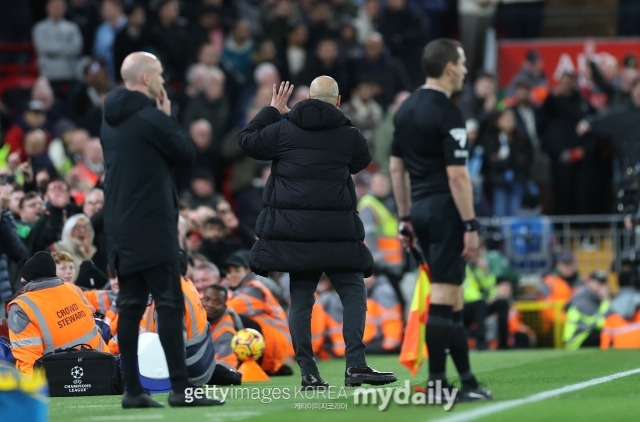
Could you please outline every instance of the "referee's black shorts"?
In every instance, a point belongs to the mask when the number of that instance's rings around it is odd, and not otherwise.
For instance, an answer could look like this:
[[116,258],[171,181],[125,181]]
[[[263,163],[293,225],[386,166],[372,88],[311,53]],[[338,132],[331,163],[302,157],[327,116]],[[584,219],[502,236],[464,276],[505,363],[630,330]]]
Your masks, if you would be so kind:
[[413,227],[424,253],[425,259],[430,268],[432,283],[441,283],[461,285],[465,277],[465,263],[461,256],[464,246],[464,227],[456,206],[450,193],[433,194],[427,198],[416,201],[412,204],[411,219]]

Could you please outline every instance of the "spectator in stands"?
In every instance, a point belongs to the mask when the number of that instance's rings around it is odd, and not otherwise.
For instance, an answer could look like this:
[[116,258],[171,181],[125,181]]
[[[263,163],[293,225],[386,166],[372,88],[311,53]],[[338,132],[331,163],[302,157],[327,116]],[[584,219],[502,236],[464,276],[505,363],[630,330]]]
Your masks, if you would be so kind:
[[66,252],[71,255],[77,268],[80,269],[81,264],[85,261],[90,261],[97,250],[93,244],[94,232],[89,217],[83,214],[77,214],[70,217],[65,223],[62,232],[61,240],[53,245],[56,252]]
[[408,91],[401,91],[396,94],[393,102],[387,109],[384,119],[379,126],[375,135],[376,143],[373,147],[373,152],[374,162],[377,164],[380,171],[386,174],[389,172],[389,159],[391,151],[391,144],[393,139],[394,127],[393,119],[396,112],[410,94]]
[[[578,271],[577,263],[573,253],[569,250],[564,250],[557,256],[556,263],[554,270],[543,278],[543,283],[539,298],[541,300],[560,302],[564,305],[570,301],[573,292],[582,285],[582,281]],[[543,331],[547,332],[552,325],[555,319],[555,309],[548,309],[542,312],[543,326]]]
[[244,87],[249,81],[252,68],[252,57],[254,49],[254,42],[251,36],[251,28],[249,22],[245,20],[238,20],[235,24],[231,35],[227,40],[222,55],[222,59],[231,71],[236,82],[239,86]]
[[620,288],[616,295],[611,302],[611,312],[618,315],[628,321],[632,320],[640,310],[640,293],[634,285],[634,281],[630,272],[626,271],[621,271],[618,275],[618,284]]
[[[199,119],[205,119],[210,123],[213,131],[214,143],[218,146],[229,124],[231,113],[229,102],[225,95],[225,74],[218,68],[213,68],[208,70],[205,80],[204,92],[189,102],[184,114],[183,123],[184,127],[189,127],[192,122]],[[216,151],[220,148],[213,148]]]
[[46,115],[46,120],[44,128],[54,137],[58,136],[67,128],[71,122],[69,119],[71,117],[65,102],[55,97],[54,92],[47,78],[40,75],[32,87],[30,99],[40,101],[44,106],[44,111]]
[[245,88],[241,93],[237,103],[234,119],[235,124],[242,127],[249,121],[245,121],[245,116],[248,105],[256,94],[261,88],[268,88],[272,90],[274,85],[279,85],[281,81],[280,73],[275,65],[271,63],[262,63],[257,66],[253,73],[253,83]]
[[308,99],[309,93],[310,91],[308,86],[303,85],[301,86],[297,86],[294,90],[288,104],[288,107],[291,108],[298,103],[306,99]]
[[367,141],[369,145],[375,145],[375,133],[384,116],[384,110],[373,98],[376,91],[376,86],[370,79],[362,78],[352,91],[350,100],[341,105],[341,109],[345,116],[350,119],[354,126],[359,129]]
[[250,122],[261,109],[254,107],[248,110],[242,125],[238,125],[234,128],[227,132],[221,146],[221,152],[223,159],[231,166],[231,191],[237,203],[238,215],[239,219],[243,221],[250,209],[251,193],[253,186],[256,160],[246,155],[239,145],[237,139],[237,134],[243,129],[245,122]]
[[76,79],[76,71],[78,57],[82,51],[83,41],[79,28],[75,23],[64,19],[66,5],[64,0],[48,0],[46,4],[47,19],[36,24],[33,30],[33,37],[34,45],[38,54],[38,63],[40,75],[45,77],[54,84],[58,86],[60,92],[60,84],[68,84]]
[[239,315],[251,318],[257,323],[265,339],[266,347],[260,366],[270,375],[293,375],[292,369],[285,362],[289,356],[293,356],[293,349],[287,321],[287,317],[284,311],[269,289],[250,271],[248,260],[242,255],[237,253],[230,256],[225,263],[227,277],[223,282],[234,293],[227,303],[228,307],[235,310]]
[[224,49],[224,39],[225,35],[221,20],[220,9],[212,4],[203,4],[200,10],[197,23],[191,25],[190,36],[189,34],[190,43],[192,43],[190,57],[190,61],[197,60],[198,51],[204,44],[212,44],[219,53]]
[[117,69],[115,77],[116,82],[122,82],[122,77],[119,71],[125,58],[130,54],[137,51],[155,51],[159,46],[154,34],[147,27],[147,19],[146,10],[142,4],[133,4],[126,9],[127,22],[126,27],[121,30],[116,34],[113,47],[114,64],[114,68]]
[[[51,353],[57,348],[70,344],[83,343],[98,351],[106,352],[107,348],[93,319],[95,309],[87,304],[78,288],[62,281],[56,277],[56,265],[51,255],[47,252],[39,252],[26,262],[21,270],[20,277],[25,283],[22,288],[8,305],[9,336],[12,343],[12,352],[16,360],[16,366],[24,375],[31,375],[35,361],[47,353]],[[64,318],[59,317],[60,309],[74,309]]]
[[337,37],[336,24],[332,19],[331,10],[329,3],[319,2],[308,6],[307,13],[309,21],[309,40],[308,47],[314,50],[323,39],[334,39]]
[[349,17],[345,17],[341,20],[341,24],[339,30],[338,46],[341,57],[346,57],[351,62],[356,61],[361,59],[363,55],[363,48],[357,38],[356,30],[353,24],[353,19]]
[[26,133],[24,139],[24,150],[28,160],[31,164],[33,173],[36,174],[41,171],[46,170],[50,179],[57,177],[57,173],[54,165],[49,157],[47,147],[47,135],[42,129],[35,129]]
[[104,160],[103,151],[99,139],[95,138],[87,143],[83,151],[83,160],[75,165],[68,175],[68,182],[75,191],[88,192],[96,186],[101,177],[104,173]]
[[307,26],[302,23],[297,23],[289,28],[286,39],[286,43],[284,47],[279,49],[280,55],[280,61],[284,64],[285,72],[282,76],[286,80],[294,80],[304,67],[307,60],[308,53],[306,47],[309,35]]
[[607,284],[607,274],[603,271],[596,271],[585,280],[584,285],[577,289],[568,306],[563,335],[563,339],[565,346],[568,350],[576,350],[583,347],[600,347],[600,335],[608,312],[611,304],[610,299],[610,293]]
[[[520,70],[512,79],[509,84],[506,95],[510,97],[513,95],[517,83],[521,81],[527,81],[534,90],[541,89],[546,96],[548,85],[548,81],[543,69],[543,61],[539,52],[535,50],[530,50],[527,54]],[[534,103],[538,104],[540,103],[539,98],[544,98],[544,95],[536,94],[534,92]]]
[[122,0],[103,0],[101,7],[101,14],[104,21],[97,29],[95,35],[93,49],[93,56],[103,60],[106,64],[110,81],[114,81],[116,73],[121,69],[116,69],[114,63],[114,54],[113,50],[116,34],[126,26],[127,19],[123,12],[123,5]]
[[387,0],[387,6],[380,19],[379,26],[379,31],[382,35],[392,54],[402,62],[407,73],[412,87],[417,87],[424,83],[424,73],[421,66],[422,49],[427,39],[427,30],[425,22],[416,14],[409,9],[406,0]]
[[381,14],[380,0],[365,0],[363,4],[359,7],[356,18],[354,20],[354,26],[355,26],[359,42],[364,44],[371,34],[377,30],[378,24]]
[[466,84],[463,89],[458,105],[461,110],[465,120],[474,119],[479,122],[483,130],[488,117],[492,116],[497,110],[497,83],[495,75],[484,72],[478,72],[473,84]]
[[221,278],[220,272],[217,266],[209,262],[204,262],[195,266],[193,270],[193,283],[201,297],[209,287],[220,284]]
[[231,341],[239,329],[244,328],[241,320],[237,313],[226,305],[228,294],[226,287],[218,285],[211,285],[205,289],[202,299],[203,305],[207,313],[207,318],[211,326],[211,334],[214,344],[216,352],[215,361],[224,362],[235,368],[238,366],[238,360],[231,346]]
[[20,212],[20,203],[25,194],[24,190],[18,186],[11,191],[9,206],[8,207],[11,212],[14,219],[19,218]]
[[158,51],[166,73],[166,78],[168,82],[181,82],[184,80],[186,67],[189,59],[189,34],[186,28],[184,18],[180,19],[180,3],[176,0],[161,0],[158,5],[157,11],[158,17],[158,24],[153,28],[153,32],[158,42]]
[[539,135],[539,128],[542,123],[541,109],[534,105],[531,90],[531,85],[524,80],[517,83],[514,95],[515,103],[512,107],[515,114],[518,130],[522,133],[527,135],[530,141],[533,155],[531,169],[531,179],[539,188],[543,214],[551,214],[552,208],[551,160],[548,154],[543,147],[542,140]]
[[192,209],[196,208],[203,205],[208,207],[215,208],[223,196],[215,192],[215,183],[212,172],[204,168],[197,168],[192,173],[190,184],[191,189],[183,194],[182,199],[187,202]]
[[637,69],[625,67],[619,72],[620,79],[619,84],[615,84],[613,80],[608,80],[603,74],[595,58],[595,54],[591,54],[588,58],[588,62],[592,75],[593,81],[598,88],[607,95],[608,99],[607,103],[609,107],[614,107],[628,104],[631,100],[631,88],[634,81],[638,76]]
[[95,129],[95,121],[96,111],[98,111],[98,132],[101,121],[103,96],[112,88],[109,82],[108,72],[105,61],[99,60],[94,60],[87,64],[84,69],[84,78],[82,83],[75,86],[71,91],[69,95],[69,104],[74,120],[79,127],[86,128],[91,126],[94,131],[91,136],[99,136]]
[[45,106],[41,101],[34,100],[29,102],[27,108],[23,113],[20,119],[18,119],[17,123],[10,127],[5,136],[4,143],[10,147],[10,152],[16,152],[19,154],[20,162],[26,161],[27,155],[24,146],[24,138],[27,132],[37,129],[43,129],[46,121]]
[[282,73],[284,68],[284,64],[280,60],[277,53],[276,47],[273,41],[268,39],[259,43],[254,53],[253,58],[253,63],[255,67],[268,63],[274,65],[278,69],[278,73]]
[[478,122],[474,119],[468,119],[465,125],[467,136],[468,147],[470,152],[467,164],[472,183],[474,207],[477,216],[484,217],[488,217],[493,215],[490,210],[488,203],[484,194],[484,170],[486,158],[485,157],[486,153],[485,146],[481,143],[479,138],[480,126]]
[[541,33],[544,8],[544,0],[502,0],[498,10],[498,16],[505,29],[507,38],[514,39],[528,39],[539,38]]
[[228,240],[231,245],[238,250],[250,250],[255,242],[256,238],[254,232],[253,227],[248,227],[237,218],[230,205],[226,200],[223,199],[217,202],[216,211],[221,220],[223,221],[228,231]]
[[597,136],[607,136],[610,140],[611,145],[617,156],[621,169],[632,167],[640,163],[640,144],[637,142],[640,137],[640,77],[633,82],[631,90],[631,102],[617,107],[602,115],[596,116],[589,116],[577,125],[576,129],[577,135],[584,135],[590,132]]
[[576,133],[576,124],[595,110],[585,101],[578,90],[576,79],[574,75],[565,72],[560,79],[558,84],[543,104],[542,111],[544,122],[540,135],[543,141],[544,147],[551,157],[554,188],[554,199],[555,215],[589,214],[590,186],[591,175],[590,164],[596,145],[593,137],[580,138]]
[[202,239],[201,245],[198,252],[204,256],[219,268],[224,268],[225,259],[238,249],[230,245],[227,238],[228,230],[223,221],[217,217],[210,217],[203,221],[200,232]]
[[498,0],[476,1],[478,0],[458,0],[458,13],[460,18],[459,22],[462,42],[467,59],[467,67],[471,79],[475,79],[476,73],[484,68],[484,55],[486,44],[486,37],[487,31],[492,25],[495,12]]
[[86,195],[82,210],[83,213],[90,218],[94,233],[93,245],[97,248],[92,260],[98,269],[106,275],[108,272],[108,268],[106,245],[104,230],[104,216],[102,210],[104,206],[104,193],[101,189],[95,188]]
[[294,22],[300,21],[300,14],[296,5],[290,0],[282,0],[275,2],[272,7],[264,8],[260,18],[260,24],[263,34],[267,39],[272,41],[275,45],[280,46],[284,44],[287,37],[288,27]]
[[489,346],[487,342],[485,324],[486,317],[494,313],[498,314],[498,336],[500,349],[507,349],[509,336],[508,331],[509,304],[506,299],[498,295],[498,284],[496,276],[491,270],[485,256],[486,250],[483,245],[480,249],[477,259],[467,264],[466,275],[463,285],[464,304],[463,313],[464,324],[470,331],[470,338],[475,339],[477,350],[486,350]]
[[385,54],[385,50],[384,39],[380,33],[374,32],[367,37],[364,46],[364,54],[362,59],[358,61],[355,67],[355,72],[358,77],[366,77],[373,81],[377,84],[377,91],[375,95],[375,100],[384,108],[388,107],[393,101],[396,94],[403,90],[409,90],[411,84],[403,64],[389,54]]
[[343,101],[347,101],[345,93],[350,93],[351,88],[349,69],[347,65],[343,59],[339,57],[337,45],[335,41],[331,39],[324,39],[318,43],[313,56],[309,57],[308,61],[304,68],[299,74],[295,83],[296,86],[304,85],[309,86],[314,79],[320,75],[326,75],[331,77],[336,80],[343,94]]
[[67,9],[66,18],[70,21],[74,22],[79,28],[83,39],[83,45],[82,56],[91,56],[96,29],[100,24],[100,14],[94,2],[90,0],[70,0]]
[[383,275],[373,276],[364,279],[365,285],[367,289],[367,309],[364,336],[363,337],[369,354],[381,354],[398,353],[400,349],[404,327],[401,306],[396,294],[387,277]]
[[71,255],[67,252],[56,252],[52,254],[54,261],[56,265],[56,276],[64,282],[70,283],[74,284],[76,277],[76,269],[74,261]]
[[0,306],[4,307],[5,304],[9,302],[13,293],[12,282],[13,278],[11,272],[11,267],[20,260],[29,256],[26,248],[17,232],[14,219],[10,207],[13,190],[11,185],[5,185],[0,187],[0,203],[2,206],[0,213]]
[[519,211],[526,186],[529,180],[532,160],[532,152],[530,142],[527,136],[519,132],[516,125],[515,114],[512,109],[506,109],[496,115],[487,129],[485,144],[487,149],[486,170],[489,181],[493,187],[493,214],[498,217],[507,217],[514,216]]

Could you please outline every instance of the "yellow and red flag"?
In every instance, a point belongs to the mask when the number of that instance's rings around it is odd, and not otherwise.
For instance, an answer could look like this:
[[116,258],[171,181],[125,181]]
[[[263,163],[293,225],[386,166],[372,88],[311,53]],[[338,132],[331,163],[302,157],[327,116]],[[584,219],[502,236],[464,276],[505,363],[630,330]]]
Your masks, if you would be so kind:
[[410,370],[412,376],[416,375],[427,356],[428,356],[426,344],[426,324],[430,299],[430,295],[431,285],[428,265],[423,262],[419,264],[417,282],[415,287],[400,354],[399,362]]

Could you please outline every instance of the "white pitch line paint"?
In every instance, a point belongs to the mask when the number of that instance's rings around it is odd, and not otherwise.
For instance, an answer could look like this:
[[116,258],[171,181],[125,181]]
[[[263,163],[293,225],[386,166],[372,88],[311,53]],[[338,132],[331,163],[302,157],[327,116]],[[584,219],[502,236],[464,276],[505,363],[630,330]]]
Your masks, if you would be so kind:
[[101,416],[97,416],[86,418],[85,420],[96,422],[109,421],[127,421],[150,420],[157,420],[164,419],[164,414],[150,414],[146,415],[142,414],[137,414],[135,415],[123,415]]
[[464,422],[471,421],[519,406],[541,401],[564,394],[601,384],[632,375],[640,373],[640,367],[632,370],[621,372],[575,384],[531,395],[527,397],[492,404],[468,411],[455,414],[432,421],[430,422]]

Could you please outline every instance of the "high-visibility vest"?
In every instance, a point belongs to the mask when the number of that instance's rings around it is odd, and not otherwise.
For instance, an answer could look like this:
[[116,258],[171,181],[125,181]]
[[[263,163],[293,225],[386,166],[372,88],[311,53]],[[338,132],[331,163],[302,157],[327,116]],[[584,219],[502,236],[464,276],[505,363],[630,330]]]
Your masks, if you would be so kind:
[[370,208],[374,215],[376,222],[376,238],[378,250],[382,253],[383,261],[394,264],[401,264],[403,260],[402,246],[398,237],[398,221],[377,198],[370,194],[366,194],[359,200],[357,208],[360,213],[365,208]]
[[496,277],[493,273],[486,274],[478,267],[473,267],[470,265],[466,265],[466,276],[463,285],[463,294],[465,303],[470,303],[482,300],[486,301],[495,297],[497,289],[497,282]]
[[379,278],[368,293],[366,318],[363,339],[364,343],[367,344],[379,338],[382,338],[382,347],[387,350],[393,350],[401,345],[403,332],[403,325],[401,307],[396,295],[389,283]]
[[587,315],[581,312],[574,306],[570,306],[567,312],[563,335],[563,340],[566,344],[567,350],[577,350],[587,338],[594,329],[601,330],[604,325],[606,312],[608,311],[610,305],[610,301],[602,301],[598,310],[594,315]]
[[[193,385],[198,386],[203,385],[210,380],[215,368],[215,349],[210,334],[210,327],[205,310],[198,293],[191,280],[181,277],[181,288],[183,293],[185,309],[183,331],[185,339],[186,353],[186,359],[189,381]],[[157,314],[155,301],[152,301],[145,311],[140,326],[141,332],[157,332]]]
[[315,296],[315,302],[312,309],[311,326],[312,344],[312,348],[315,354],[320,353],[324,343],[325,335],[325,331],[327,323],[327,316],[319,299],[319,295],[316,291]]
[[343,334],[343,310],[342,303],[336,291],[326,291],[319,298],[326,316],[326,323],[325,338],[329,339],[331,343],[331,354],[336,357],[344,357],[346,349]]
[[32,374],[34,362],[45,354],[60,348],[67,348],[80,344],[87,344],[96,350],[105,352],[109,350],[103,340],[93,317],[95,310],[88,302],[78,287],[55,278],[42,281],[28,283],[24,292],[10,302],[7,308],[11,313],[13,307],[19,307],[27,316],[29,320],[27,327],[18,332],[12,330],[12,320],[9,321],[9,331],[13,354],[16,359],[17,366],[24,374]]
[[233,309],[227,308],[221,317],[216,321],[211,323],[211,335],[216,351],[216,360],[225,362],[234,367],[238,367],[238,360],[231,347],[231,340],[237,331],[244,328],[243,324],[236,312]]
[[[571,299],[573,292],[573,290],[565,280],[557,274],[549,274],[543,278],[543,281],[549,290],[549,295],[541,300],[557,302],[564,304],[568,303]],[[557,311],[553,308],[549,308],[541,311],[543,332],[547,332],[553,324],[555,317]],[[561,315],[562,320],[566,317],[563,311]]]
[[640,348],[640,311],[637,311],[635,315],[630,321],[617,314],[612,314],[607,317],[604,323],[601,333],[601,339],[600,348],[605,349],[612,348],[621,349]]
[[112,290],[89,290],[87,291],[82,291],[85,297],[96,310],[96,311],[104,316],[103,322],[110,326],[110,332],[111,336],[115,336],[117,333],[118,317],[118,310],[116,304],[117,294]]

